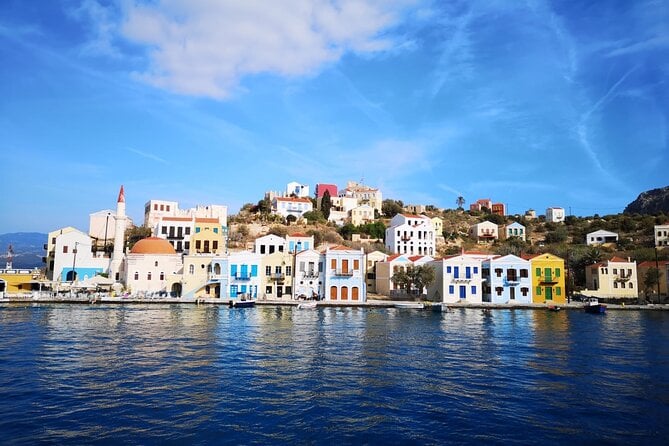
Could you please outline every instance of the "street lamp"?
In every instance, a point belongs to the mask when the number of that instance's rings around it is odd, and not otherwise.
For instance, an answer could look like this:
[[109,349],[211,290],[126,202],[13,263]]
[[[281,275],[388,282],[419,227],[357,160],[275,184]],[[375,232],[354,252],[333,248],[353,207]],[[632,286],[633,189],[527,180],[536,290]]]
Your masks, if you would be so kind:
[[73,258],[72,277],[72,284],[73,286],[74,282],[76,274],[75,269],[76,263],[77,247],[79,243],[77,242],[75,242],[75,247],[73,251],[74,256]]
[[106,219],[105,227],[104,244],[104,249],[105,257],[107,254],[107,250],[108,252],[107,245],[108,221],[110,216],[110,212],[107,212]]

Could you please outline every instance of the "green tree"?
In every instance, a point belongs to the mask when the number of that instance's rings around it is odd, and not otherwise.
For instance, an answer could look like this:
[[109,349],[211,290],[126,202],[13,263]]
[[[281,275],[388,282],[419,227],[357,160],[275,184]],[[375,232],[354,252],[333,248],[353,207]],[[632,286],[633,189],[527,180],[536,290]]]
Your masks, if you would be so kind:
[[288,231],[286,227],[277,225],[271,227],[268,233],[271,234],[281,237],[285,237],[288,233]]
[[404,207],[403,202],[398,200],[387,199],[382,201],[382,212],[386,217],[391,218],[398,214],[402,212]]
[[265,216],[271,213],[271,203],[268,197],[265,197],[257,203],[256,210],[259,213],[264,216]]
[[303,217],[310,223],[322,223],[326,222],[326,220],[324,216],[320,210],[313,210],[315,211],[304,212]]
[[359,231],[356,226],[350,223],[346,223],[346,224],[342,226],[339,230],[339,234],[345,239],[347,240],[351,240],[351,235],[354,233],[359,233]]
[[332,206],[332,202],[330,194],[328,190],[326,190],[323,195],[321,199],[321,206],[320,208],[323,215],[326,220],[328,219],[330,215],[330,211]]
[[566,241],[568,237],[568,233],[565,227],[561,227],[556,228],[556,229],[546,233],[545,240],[546,243],[561,243]]
[[411,279],[406,269],[400,269],[393,273],[392,282],[399,288],[407,293],[409,293],[411,286]]
[[286,224],[290,225],[291,224],[296,222],[297,221],[297,217],[296,216],[291,214],[286,217]]
[[661,276],[662,275],[659,269],[653,267],[648,269],[643,279],[644,288],[646,295],[656,293],[657,286],[660,282]]
[[485,216],[485,221],[488,221],[494,223],[498,225],[504,225],[506,222],[506,218],[500,215],[494,214],[490,214]]
[[408,267],[408,274],[411,280],[411,284],[413,288],[417,290],[419,295],[422,295],[425,288],[430,286],[435,280],[435,272],[433,268],[426,264],[412,267]]
[[143,226],[134,226],[125,231],[125,245],[131,250],[134,244],[140,240],[151,236],[151,229],[147,227]]

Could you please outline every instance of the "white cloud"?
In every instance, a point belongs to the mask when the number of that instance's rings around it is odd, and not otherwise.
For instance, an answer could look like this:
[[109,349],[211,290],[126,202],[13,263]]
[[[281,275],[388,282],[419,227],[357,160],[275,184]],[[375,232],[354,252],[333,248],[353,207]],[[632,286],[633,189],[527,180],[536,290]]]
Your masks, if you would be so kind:
[[123,36],[133,42],[148,46],[151,64],[147,71],[137,74],[141,79],[156,86],[184,94],[222,98],[230,95],[244,76],[265,73],[287,76],[298,76],[314,74],[326,64],[334,62],[347,53],[370,53],[390,49],[394,43],[386,33],[397,21],[406,1],[394,2],[375,0],[289,0],[258,2],[231,0],[158,0],[152,4],[144,5],[129,4],[125,12],[125,20],[121,27]]

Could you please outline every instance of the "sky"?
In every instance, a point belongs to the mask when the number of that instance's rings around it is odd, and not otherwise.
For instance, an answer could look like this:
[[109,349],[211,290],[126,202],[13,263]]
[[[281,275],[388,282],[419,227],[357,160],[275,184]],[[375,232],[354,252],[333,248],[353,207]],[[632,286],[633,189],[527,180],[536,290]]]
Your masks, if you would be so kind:
[[510,0],[461,1],[237,0],[56,0],[44,1],[2,0],[0,10],[0,153],[4,190],[0,197],[0,233],[33,231],[46,232],[70,225],[86,231],[90,213],[114,207],[120,185],[124,184],[128,215],[142,223],[144,204],[151,199],[176,200],[183,209],[200,204],[225,204],[234,215],[244,203],[256,203],[268,190],[283,190],[290,181],[306,184],[333,183],[343,187],[349,179],[380,188],[385,198],[454,209],[459,195],[469,204],[482,197],[506,203],[511,214],[558,205],[575,215],[617,214],[642,191],[669,185],[669,0],[576,1]]

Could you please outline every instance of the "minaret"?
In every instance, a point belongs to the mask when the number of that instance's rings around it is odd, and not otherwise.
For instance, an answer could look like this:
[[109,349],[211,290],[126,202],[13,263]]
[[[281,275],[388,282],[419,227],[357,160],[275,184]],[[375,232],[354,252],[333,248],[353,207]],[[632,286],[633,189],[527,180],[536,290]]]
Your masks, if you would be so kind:
[[120,268],[123,260],[124,252],[124,243],[126,224],[124,188],[122,184],[118,195],[115,222],[115,228],[114,247],[110,265],[109,278],[117,282],[121,281],[120,272]]

